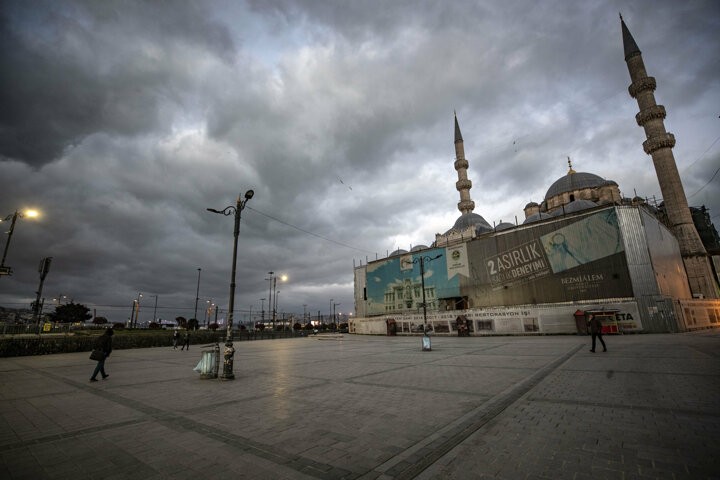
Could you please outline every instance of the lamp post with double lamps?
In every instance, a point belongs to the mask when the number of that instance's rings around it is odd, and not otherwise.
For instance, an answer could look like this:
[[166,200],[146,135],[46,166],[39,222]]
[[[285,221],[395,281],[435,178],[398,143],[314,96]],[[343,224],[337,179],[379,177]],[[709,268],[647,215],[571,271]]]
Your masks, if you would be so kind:
[[236,275],[237,251],[241,213],[247,203],[254,195],[254,190],[249,190],[245,193],[243,201],[238,195],[236,206],[229,206],[222,210],[217,210],[209,208],[206,209],[211,212],[226,215],[224,216],[234,215],[234,228],[233,232],[234,238],[229,302],[228,311],[226,340],[224,354],[223,372],[219,379],[224,380],[234,380],[233,367],[233,362],[234,350],[232,340],[232,330],[234,310],[235,283]]
[[422,351],[431,351],[431,346],[430,337],[428,336],[427,321],[427,313],[426,296],[424,278],[424,272],[425,274],[424,266],[426,262],[430,262],[443,256],[439,254],[434,257],[424,255],[416,257],[411,261],[409,260],[403,260],[403,263],[410,264],[415,264],[419,263],[420,267],[422,297],[423,319],[424,321],[423,328]]

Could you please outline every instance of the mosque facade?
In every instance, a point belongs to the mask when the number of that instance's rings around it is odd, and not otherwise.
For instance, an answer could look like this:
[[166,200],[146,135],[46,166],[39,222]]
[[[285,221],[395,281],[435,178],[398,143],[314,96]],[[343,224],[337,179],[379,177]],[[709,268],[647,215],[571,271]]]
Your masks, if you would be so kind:
[[592,173],[575,171],[569,158],[567,174],[551,184],[541,202],[530,202],[524,207],[525,219],[521,225],[506,223],[492,226],[475,211],[460,125],[455,115],[454,137],[460,217],[448,231],[437,234],[431,246],[418,245],[410,251],[397,250],[385,258],[354,267],[356,314],[350,324],[351,333],[402,335],[428,331],[438,334],[510,334],[585,333],[589,315],[600,316],[605,332],[677,332],[720,325],[719,279],[694,223],[672,153],[675,139],[664,127],[665,109],[654,100],[655,79],[647,76],[639,49],[621,17],[625,57],[632,82],[628,91],[638,102],[637,124],[645,129],[644,151],[652,157],[664,200],[662,212],[638,198],[623,198],[616,182]]

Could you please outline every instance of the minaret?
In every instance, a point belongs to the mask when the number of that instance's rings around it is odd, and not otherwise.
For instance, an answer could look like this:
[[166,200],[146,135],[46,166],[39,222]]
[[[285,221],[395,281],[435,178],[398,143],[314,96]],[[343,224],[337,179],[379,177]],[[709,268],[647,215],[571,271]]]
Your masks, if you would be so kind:
[[672,151],[675,144],[674,134],[666,132],[664,122],[666,112],[664,106],[656,104],[654,93],[656,86],[655,78],[647,76],[641,52],[620,15],[625,58],[632,82],[628,89],[631,96],[637,100],[640,110],[636,117],[637,124],[644,128],[647,139],[643,143],[644,152],[652,157],[668,218],[673,232],[678,241],[689,282],[691,291],[694,295],[701,294],[706,298],[718,298],[718,291],[705,249],[693,223],[684,190]]
[[460,201],[458,204],[458,208],[462,214],[470,213],[474,210],[475,206],[474,202],[470,199],[470,190],[472,187],[472,183],[467,176],[467,170],[469,166],[468,162],[465,158],[463,140],[457,119],[456,112],[454,115],[455,137],[454,141],[456,156],[456,160],[453,165],[458,174],[458,180],[456,183],[456,187],[460,194]]

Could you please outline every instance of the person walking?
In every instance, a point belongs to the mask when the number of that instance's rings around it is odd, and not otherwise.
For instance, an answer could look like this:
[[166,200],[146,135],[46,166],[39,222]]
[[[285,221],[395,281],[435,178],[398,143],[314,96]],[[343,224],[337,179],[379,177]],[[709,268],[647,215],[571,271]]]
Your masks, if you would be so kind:
[[181,349],[182,350],[187,349],[189,352],[190,340],[190,331],[188,328],[184,336],[184,343]]
[[112,337],[114,333],[112,328],[107,328],[103,334],[97,338],[94,344],[94,355],[96,351],[101,353],[94,371],[90,379],[91,382],[97,382],[97,375],[99,372],[104,380],[109,377],[104,368],[105,360],[109,357],[112,350]]
[[173,349],[176,351],[180,336],[180,334],[179,332],[176,328],[173,333]]
[[589,320],[592,339],[592,347],[590,352],[595,353],[596,343],[596,338],[599,340],[603,347],[603,352],[607,351],[606,345],[602,337],[602,324],[600,320],[597,316],[591,315]]

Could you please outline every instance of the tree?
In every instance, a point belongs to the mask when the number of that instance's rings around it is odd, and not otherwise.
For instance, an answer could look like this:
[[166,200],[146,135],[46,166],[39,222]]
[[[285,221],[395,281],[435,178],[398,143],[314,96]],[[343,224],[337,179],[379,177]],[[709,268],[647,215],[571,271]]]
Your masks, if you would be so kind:
[[181,316],[175,318],[175,320],[178,326],[178,327],[185,328],[187,325],[187,319]]
[[187,321],[187,328],[191,330],[197,330],[199,323],[197,319],[193,318],[192,318]]
[[92,323],[95,324],[106,324],[108,323],[108,319],[106,317],[98,316],[94,318]]
[[78,304],[72,303],[56,306],[55,312],[51,313],[50,317],[52,321],[62,323],[82,323],[92,318],[92,314],[88,313],[91,311],[84,305]]

